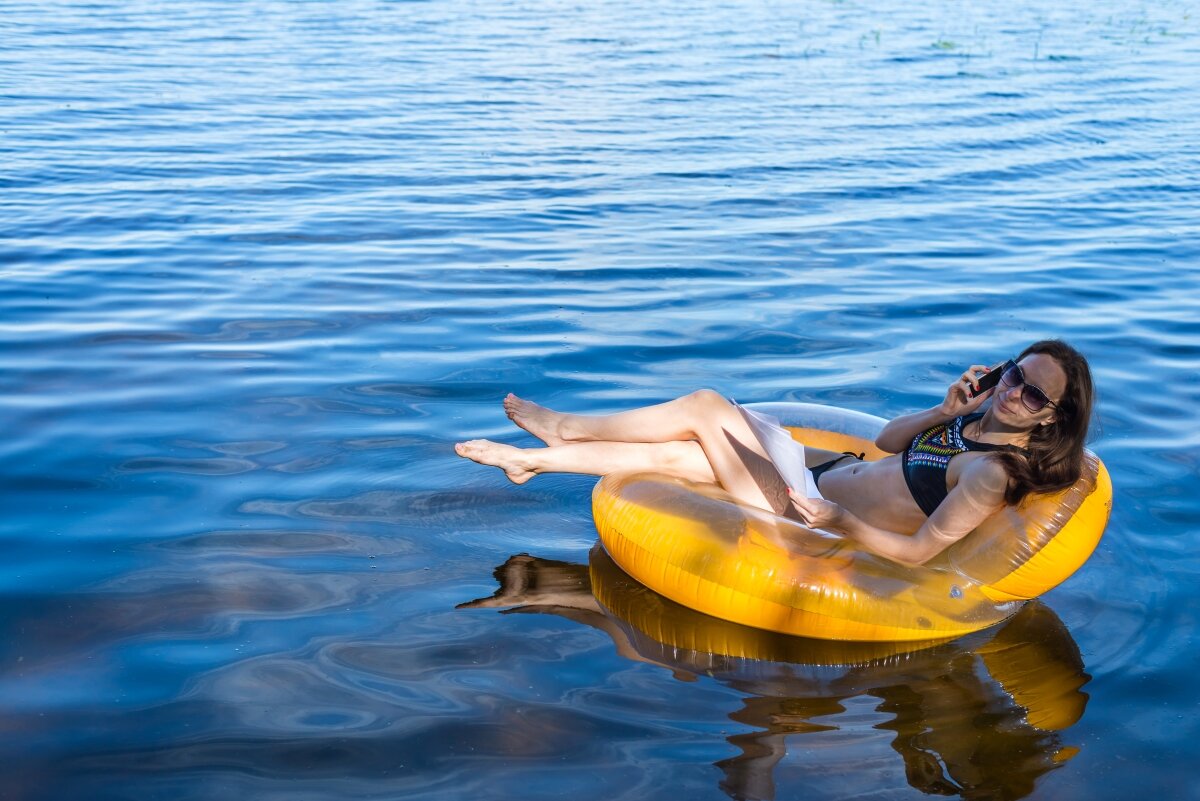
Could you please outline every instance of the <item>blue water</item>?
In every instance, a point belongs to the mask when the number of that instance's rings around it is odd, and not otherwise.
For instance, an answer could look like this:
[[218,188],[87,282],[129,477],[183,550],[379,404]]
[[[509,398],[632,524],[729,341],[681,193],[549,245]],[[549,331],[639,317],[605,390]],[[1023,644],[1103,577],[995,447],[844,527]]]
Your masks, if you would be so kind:
[[[0,797],[18,799],[430,799],[1021,798],[1197,798],[1196,576],[1200,573],[1200,146],[1200,11],[1193,3],[857,2],[378,2],[374,0],[152,3],[6,2],[0,35]],[[1064,336],[1090,356],[1101,394],[1093,444],[1116,482],[1112,524],[1090,563],[1009,629],[909,657],[831,659],[814,646],[773,642],[758,660],[657,642],[591,599],[591,478],[548,476],[515,488],[497,472],[454,458],[452,441],[483,436],[532,445],[506,421],[498,402],[510,390],[569,411],[601,412],[665,399],[705,385],[743,401],[808,400],[889,416],[932,405],[964,365],[1009,357],[1032,339]],[[528,579],[518,614],[455,606],[496,592],[496,566]],[[708,626],[626,586],[663,628]],[[1031,699],[1044,678],[1073,713],[1051,726]],[[993,657],[1001,637],[1023,660],[1023,695]]]

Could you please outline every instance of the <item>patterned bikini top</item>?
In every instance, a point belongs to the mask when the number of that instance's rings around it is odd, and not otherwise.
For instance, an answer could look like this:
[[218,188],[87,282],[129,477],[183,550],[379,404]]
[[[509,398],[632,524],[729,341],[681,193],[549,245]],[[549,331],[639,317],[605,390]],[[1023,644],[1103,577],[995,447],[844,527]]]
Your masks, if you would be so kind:
[[917,435],[902,456],[903,473],[908,487],[918,505],[928,517],[949,494],[946,474],[951,459],[958,454],[969,451],[1008,451],[1024,453],[1023,449],[1009,445],[1000,445],[978,442],[965,437],[962,432],[965,425],[983,417],[982,411],[966,416],[958,417],[946,423],[932,427]]

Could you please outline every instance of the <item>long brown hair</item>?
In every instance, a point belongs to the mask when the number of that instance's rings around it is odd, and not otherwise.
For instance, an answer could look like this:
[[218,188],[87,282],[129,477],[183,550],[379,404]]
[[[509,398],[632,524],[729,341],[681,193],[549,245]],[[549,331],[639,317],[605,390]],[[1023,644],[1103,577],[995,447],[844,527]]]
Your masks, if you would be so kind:
[[1085,444],[1093,408],[1094,388],[1088,363],[1081,353],[1061,340],[1043,340],[1030,344],[1017,358],[1017,362],[1031,354],[1044,354],[1053,358],[1063,370],[1067,379],[1065,392],[1056,405],[1055,422],[1037,426],[1030,434],[1025,455],[1007,452],[997,454],[1010,479],[1005,495],[1006,504],[1015,505],[1032,493],[1048,493],[1065,489],[1078,481],[1083,469]]

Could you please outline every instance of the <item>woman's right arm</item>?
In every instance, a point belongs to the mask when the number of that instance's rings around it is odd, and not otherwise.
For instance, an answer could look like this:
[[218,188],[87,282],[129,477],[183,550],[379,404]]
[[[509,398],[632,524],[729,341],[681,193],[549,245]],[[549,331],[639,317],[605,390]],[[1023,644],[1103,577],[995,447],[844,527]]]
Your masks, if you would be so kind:
[[875,440],[875,445],[886,452],[897,453],[903,451],[916,436],[929,428],[975,411],[995,390],[989,390],[972,398],[967,389],[976,387],[978,379],[990,369],[982,365],[972,365],[955,383],[950,386],[942,403],[937,407],[896,418],[888,423]]
[[955,415],[948,415],[944,413],[941,406],[910,414],[893,419],[885,426],[875,440],[875,445],[882,450],[891,453],[898,453],[904,450],[918,434],[932,427],[950,421]]

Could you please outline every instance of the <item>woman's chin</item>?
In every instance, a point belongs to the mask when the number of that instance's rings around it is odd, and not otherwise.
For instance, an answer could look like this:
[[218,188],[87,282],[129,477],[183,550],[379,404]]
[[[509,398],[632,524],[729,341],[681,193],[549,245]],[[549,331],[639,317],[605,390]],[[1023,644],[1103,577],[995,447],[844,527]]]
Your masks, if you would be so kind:
[[1007,428],[1021,430],[1032,428],[1029,420],[1021,415],[1013,412],[999,405],[994,405],[993,410],[993,415],[996,421]]

